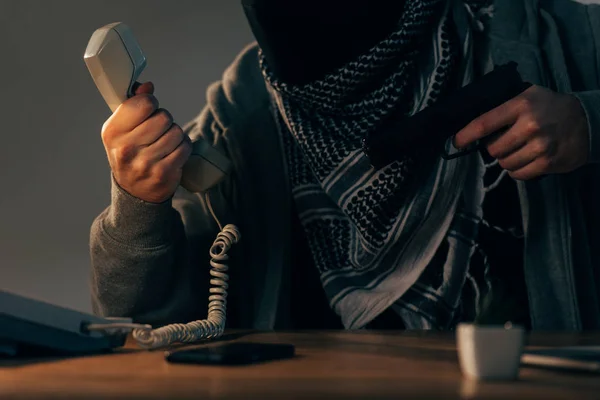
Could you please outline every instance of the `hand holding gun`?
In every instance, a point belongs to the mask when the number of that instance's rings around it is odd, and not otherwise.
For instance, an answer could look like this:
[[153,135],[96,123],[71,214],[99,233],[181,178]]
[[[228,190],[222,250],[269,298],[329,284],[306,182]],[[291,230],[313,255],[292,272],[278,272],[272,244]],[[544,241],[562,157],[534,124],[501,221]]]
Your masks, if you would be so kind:
[[[380,168],[392,162],[409,156],[438,154],[447,159],[463,156],[484,147],[490,156],[498,160],[498,164],[513,178],[519,180],[537,179],[549,174],[570,172],[588,163],[590,149],[589,126],[583,106],[574,94],[559,93],[543,87],[523,82],[517,70],[516,63],[512,62],[495,69],[476,81],[441,99],[434,105],[412,116],[393,122],[395,127],[371,136],[364,140],[364,150],[375,168]],[[452,154],[445,153],[447,142],[452,137],[454,147],[462,151]]]
[[518,95],[531,86],[531,84],[523,82],[518,72],[516,63],[511,62],[495,69],[478,80],[467,85],[440,100],[432,106],[428,107],[421,111],[394,124],[396,129],[380,131],[380,133],[371,135],[364,140],[364,150],[374,168],[379,169],[397,160],[412,154],[418,154],[425,148],[433,146],[432,150],[440,153],[443,158],[450,159],[460,157],[479,149],[482,145],[481,143],[466,150],[450,155],[445,152],[445,147],[447,140],[453,137],[462,129],[479,116],[497,107]]

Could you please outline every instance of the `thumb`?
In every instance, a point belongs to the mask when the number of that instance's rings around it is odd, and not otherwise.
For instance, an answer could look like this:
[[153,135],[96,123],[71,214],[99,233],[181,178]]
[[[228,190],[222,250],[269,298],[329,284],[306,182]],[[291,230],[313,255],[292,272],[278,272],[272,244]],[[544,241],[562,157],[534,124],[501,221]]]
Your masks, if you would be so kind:
[[152,82],[144,82],[146,83],[135,82],[133,86],[132,90],[135,95],[144,94],[153,94],[154,92],[154,86]]

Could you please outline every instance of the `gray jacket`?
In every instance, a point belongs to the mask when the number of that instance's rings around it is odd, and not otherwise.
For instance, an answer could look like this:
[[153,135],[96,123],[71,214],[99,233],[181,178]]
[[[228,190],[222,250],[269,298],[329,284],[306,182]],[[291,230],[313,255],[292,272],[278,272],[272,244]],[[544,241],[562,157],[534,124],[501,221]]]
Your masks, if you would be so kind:
[[[492,57],[496,65],[516,60],[524,80],[561,92],[572,93],[579,98],[588,116],[591,146],[588,164],[572,173],[549,176],[539,181],[519,182],[525,232],[525,271],[533,329],[545,330],[600,329],[600,160],[600,6],[581,4],[571,0],[498,0],[495,6],[495,14],[489,34]],[[228,326],[261,329],[284,328],[288,326],[289,260],[291,241],[291,194],[268,93],[258,65],[256,44],[252,44],[241,52],[219,81],[208,87],[206,107],[185,129],[192,138],[201,137],[211,142],[233,161],[234,171],[211,192],[212,203],[221,222],[238,224],[243,239],[232,252],[228,306]],[[106,316],[126,316],[155,325],[206,318],[209,274],[208,250],[219,230],[201,197],[179,190],[171,201],[160,204],[150,204],[132,197],[113,183],[111,204],[94,222],[91,229],[92,295],[94,313]]]

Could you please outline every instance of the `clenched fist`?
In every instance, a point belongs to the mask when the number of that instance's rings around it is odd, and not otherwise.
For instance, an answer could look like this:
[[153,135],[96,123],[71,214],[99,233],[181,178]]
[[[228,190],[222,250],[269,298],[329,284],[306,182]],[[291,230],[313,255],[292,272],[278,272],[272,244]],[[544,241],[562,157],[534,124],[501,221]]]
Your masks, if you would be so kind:
[[133,196],[148,202],[159,203],[166,201],[174,194],[181,180],[182,168],[190,156],[192,149],[191,140],[174,121],[169,112],[160,108],[157,100],[154,96],[154,85],[148,81],[136,88],[135,95],[123,102],[102,127],[102,138],[113,175],[119,186]]

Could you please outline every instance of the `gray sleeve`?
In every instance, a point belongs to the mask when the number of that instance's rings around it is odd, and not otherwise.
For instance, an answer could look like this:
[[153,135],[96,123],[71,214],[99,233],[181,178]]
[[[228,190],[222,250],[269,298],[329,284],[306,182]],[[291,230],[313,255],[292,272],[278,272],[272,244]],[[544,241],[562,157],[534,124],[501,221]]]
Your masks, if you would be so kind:
[[99,215],[92,224],[90,239],[90,251],[92,266],[91,282],[92,306],[95,313],[104,316],[133,317],[136,321],[153,324],[169,323],[171,319],[189,318],[196,310],[187,292],[178,290],[179,281],[190,272],[185,232],[181,216],[172,206],[174,199],[161,204],[151,204],[133,197],[119,187],[113,179],[110,206]]
[[[92,306],[94,313],[104,316],[131,317],[136,321],[157,326],[175,322],[185,322],[206,317],[208,300],[209,266],[209,249],[219,230],[201,195],[192,194],[180,188],[172,199],[161,204],[147,203],[128,194],[113,180],[111,192],[111,204],[93,221],[90,237]],[[249,46],[225,72],[222,80],[210,86],[207,92],[207,104],[197,118],[183,128],[192,139],[203,137],[231,159],[241,150],[230,144],[227,127],[233,124],[243,124],[244,115],[256,102],[252,95],[259,83],[254,79],[248,81],[248,70],[257,70],[257,49]],[[211,202],[218,216],[229,223],[236,223],[235,217],[239,202],[235,182],[236,170],[210,191]],[[260,76],[254,71],[251,76]]]
[[[92,267],[91,288],[93,312],[101,316],[130,317],[136,321],[158,326],[175,322],[185,322],[206,317],[209,273],[208,252],[218,230],[202,198],[179,189],[172,199],[161,204],[147,203],[128,194],[113,180],[110,206],[101,213],[92,224],[90,239],[90,251]],[[226,195],[224,190],[216,190],[211,193],[212,202],[224,202],[218,197]]]

